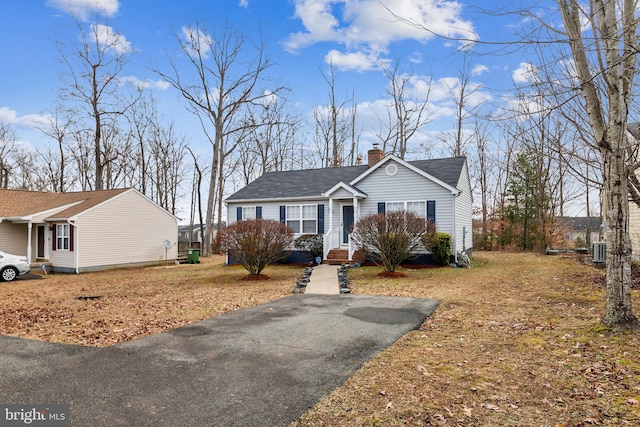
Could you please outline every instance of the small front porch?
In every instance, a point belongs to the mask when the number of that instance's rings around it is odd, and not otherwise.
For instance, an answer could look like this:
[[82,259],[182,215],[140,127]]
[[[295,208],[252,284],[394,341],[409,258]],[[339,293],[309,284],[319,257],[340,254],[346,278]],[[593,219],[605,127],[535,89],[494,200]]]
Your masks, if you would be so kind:
[[328,224],[326,232],[323,239],[323,261],[330,264],[340,264],[352,261],[354,253],[356,249],[351,242],[350,234],[360,214],[360,206],[366,197],[365,194],[351,185],[341,182],[324,194],[328,199]]

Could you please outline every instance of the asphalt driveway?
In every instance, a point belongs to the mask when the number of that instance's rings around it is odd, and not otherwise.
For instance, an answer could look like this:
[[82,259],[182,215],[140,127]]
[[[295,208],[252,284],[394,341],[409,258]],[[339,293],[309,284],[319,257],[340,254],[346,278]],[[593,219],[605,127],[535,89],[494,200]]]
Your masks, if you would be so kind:
[[226,426],[287,425],[348,378],[368,360],[406,333],[418,327],[438,307],[438,300],[352,295],[323,296],[302,294],[226,314],[170,331],[106,348],[94,348],[57,344],[0,336],[0,404],[70,404],[72,426]]

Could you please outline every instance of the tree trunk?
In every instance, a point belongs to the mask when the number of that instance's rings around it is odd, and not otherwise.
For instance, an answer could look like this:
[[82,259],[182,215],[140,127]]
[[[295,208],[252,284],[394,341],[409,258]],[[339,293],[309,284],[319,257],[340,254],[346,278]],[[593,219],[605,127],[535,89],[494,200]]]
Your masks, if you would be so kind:
[[626,166],[623,148],[616,152],[608,152],[605,156],[604,173],[604,180],[607,229],[606,238],[606,251],[607,256],[606,269],[606,296],[605,313],[602,319],[602,323],[608,326],[621,326],[628,325],[638,322],[632,312],[631,293],[631,244],[629,234],[629,210],[627,190]]

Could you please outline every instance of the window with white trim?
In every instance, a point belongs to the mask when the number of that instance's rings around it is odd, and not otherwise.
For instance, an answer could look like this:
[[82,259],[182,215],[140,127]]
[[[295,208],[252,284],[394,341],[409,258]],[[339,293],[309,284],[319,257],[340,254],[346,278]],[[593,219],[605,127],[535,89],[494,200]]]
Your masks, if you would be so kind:
[[296,234],[317,234],[317,205],[286,205],[286,225]]
[[426,201],[401,201],[399,202],[386,202],[386,212],[402,211],[402,210],[414,213],[417,217],[426,218]]
[[62,251],[66,251],[70,250],[70,224],[56,224],[56,250]]
[[242,220],[251,220],[256,219],[256,206],[243,206],[242,209]]

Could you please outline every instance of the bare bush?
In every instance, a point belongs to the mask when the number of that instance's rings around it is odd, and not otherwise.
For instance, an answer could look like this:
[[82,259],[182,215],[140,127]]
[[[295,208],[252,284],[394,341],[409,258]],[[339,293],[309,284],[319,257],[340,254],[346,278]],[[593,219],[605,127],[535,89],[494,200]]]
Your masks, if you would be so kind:
[[375,214],[364,217],[357,223],[351,236],[356,245],[368,254],[380,259],[385,271],[390,272],[395,272],[398,266],[404,261],[416,255],[419,250],[424,249],[421,240],[425,234],[431,234],[435,232],[435,225],[411,212],[405,211],[396,211],[387,213]]
[[285,254],[285,250],[291,245],[293,233],[287,226],[277,221],[262,219],[240,221],[231,225],[224,230],[221,238],[222,244],[222,249],[227,251],[230,258],[239,263],[252,275],[259,275],[267,265],[283,258]]

